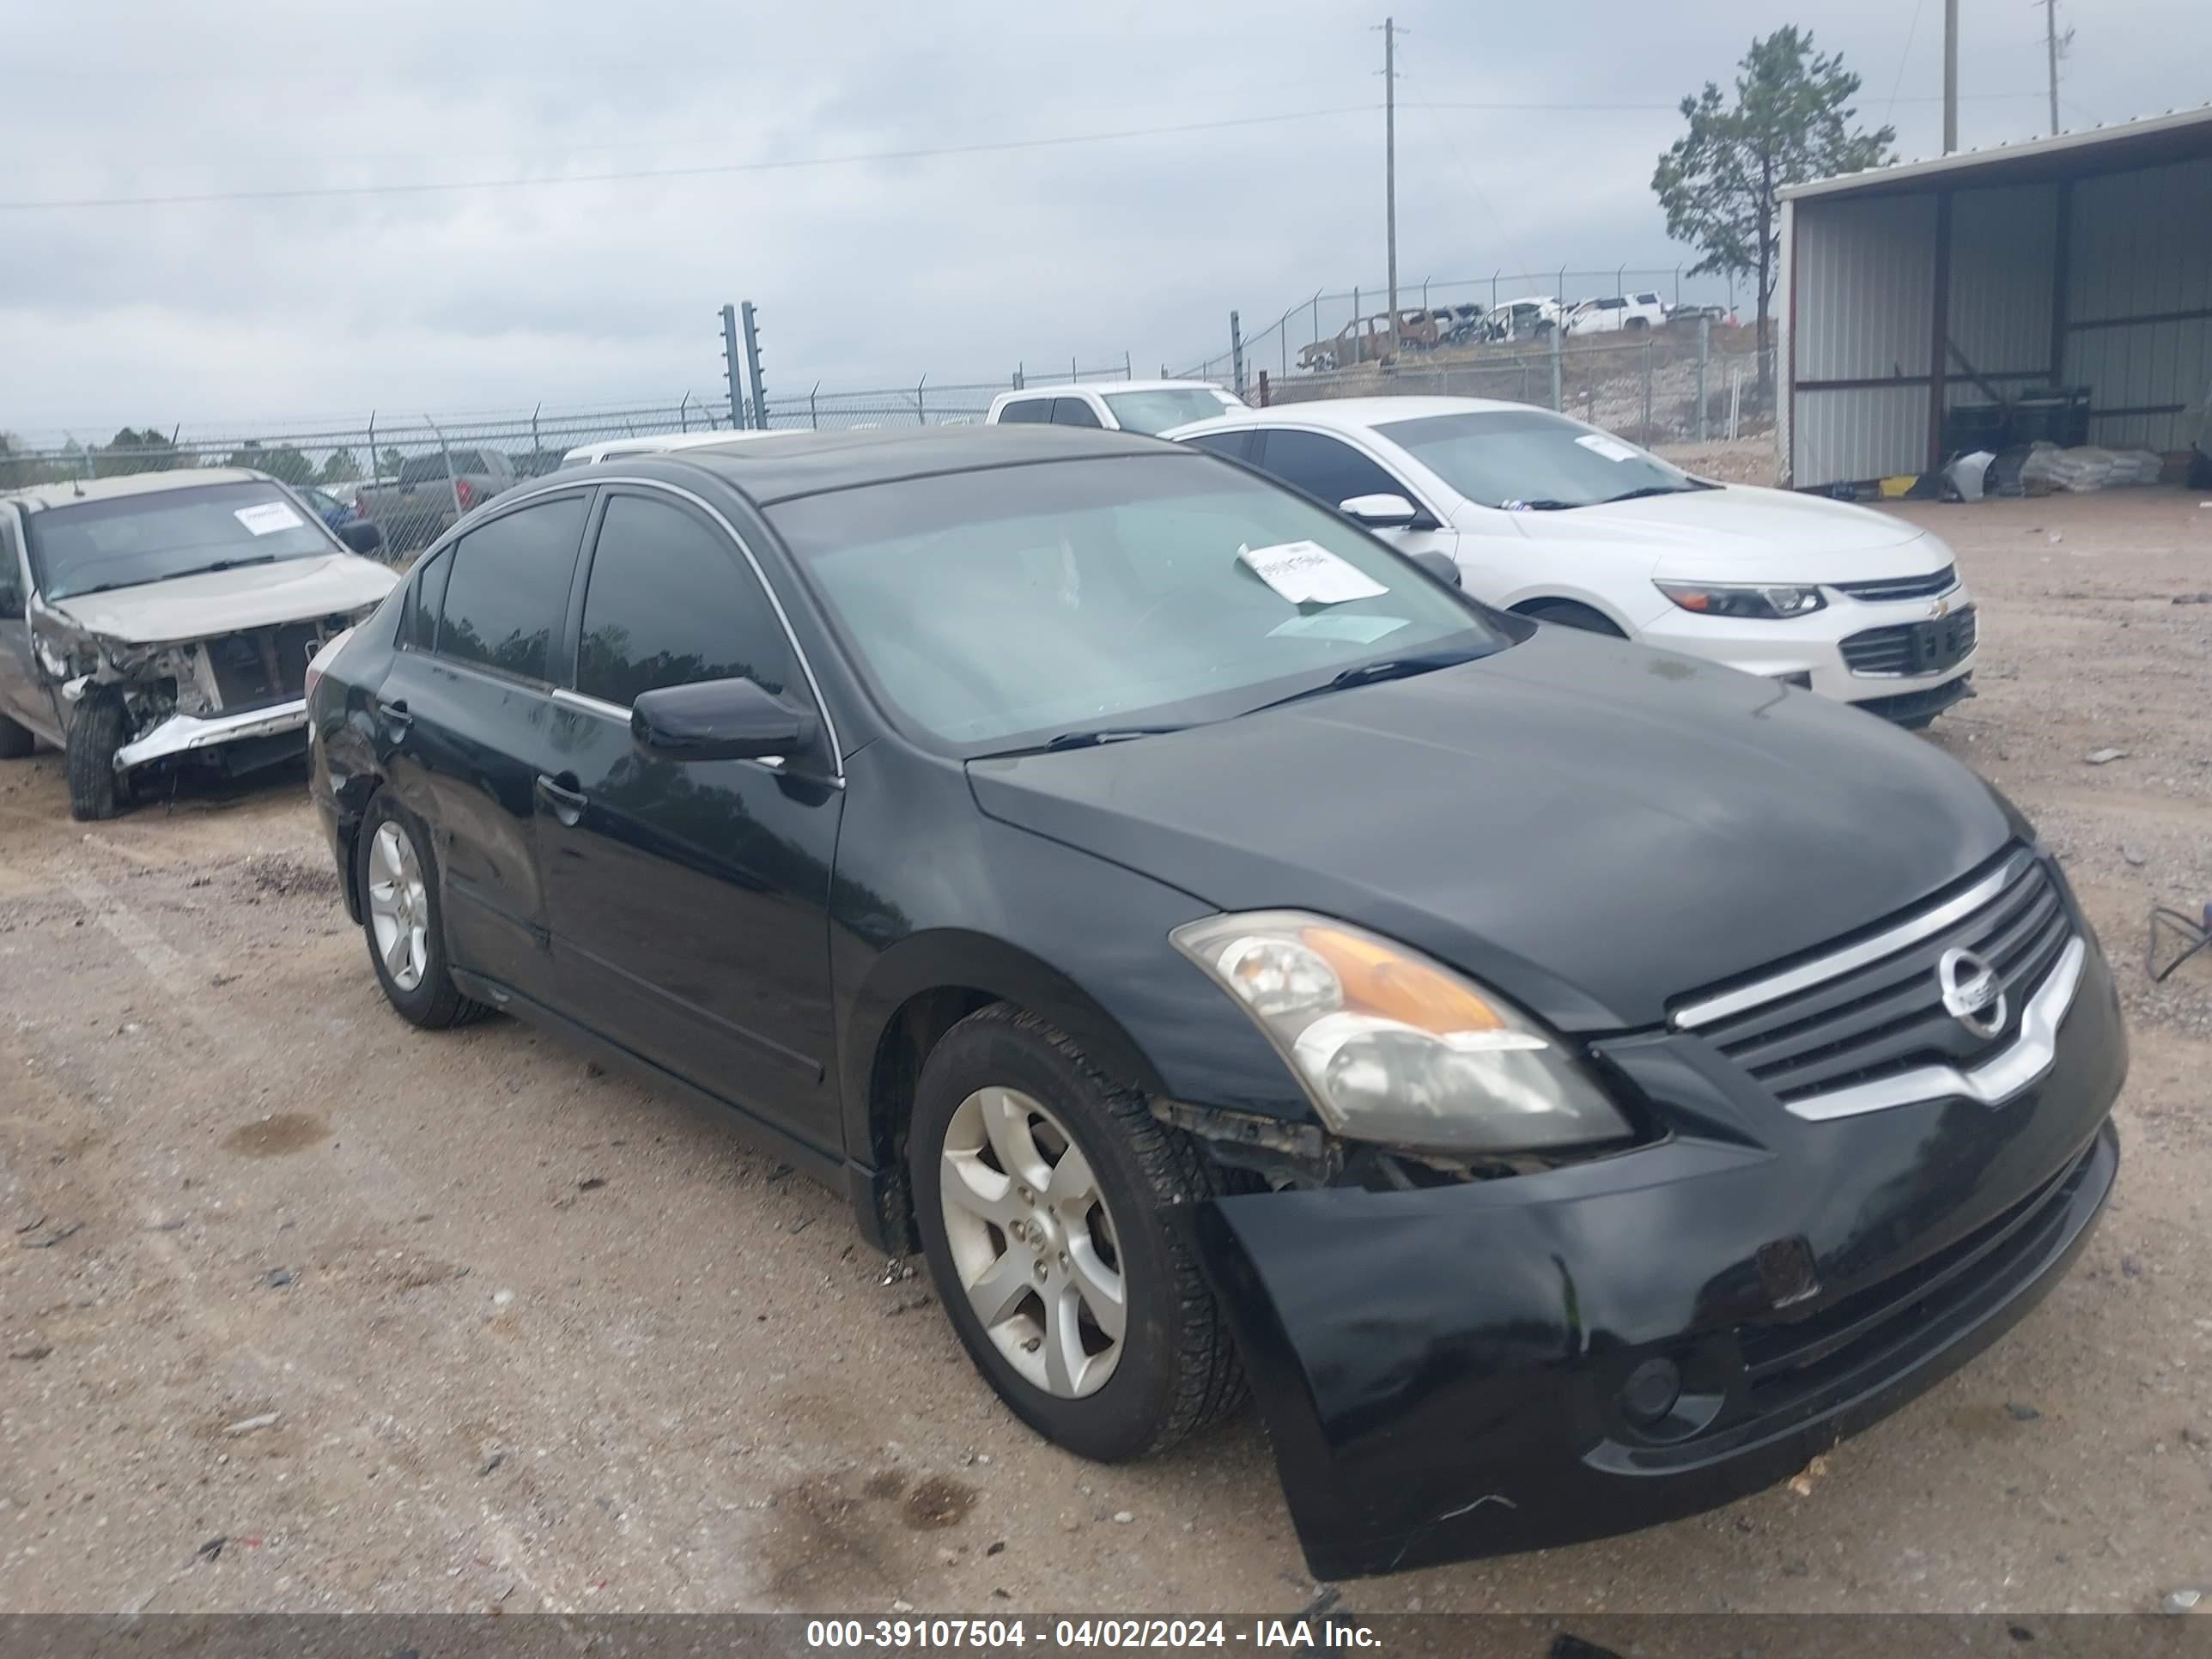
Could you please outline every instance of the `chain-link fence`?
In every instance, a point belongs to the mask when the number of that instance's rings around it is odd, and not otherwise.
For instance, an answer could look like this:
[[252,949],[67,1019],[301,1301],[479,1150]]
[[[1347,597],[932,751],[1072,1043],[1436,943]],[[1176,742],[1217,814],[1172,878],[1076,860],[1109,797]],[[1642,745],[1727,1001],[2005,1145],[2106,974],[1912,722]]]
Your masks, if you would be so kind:
[[[1488,342],[1511,319],[1504,309],[1528,300],[1547,301],[1551,320],[1586,298],[1626,297],[1667,316],[1686,308],[1720,311],[1712,279],[1686,278],[1682,266],[1662,268],[1620,266],[1595,270],[1568,269],[1453,279],[1401,282],[1398,296],[1402,356]],[[1283,380],[1299,372],[1342,369],[1389,353],[1388,292],[1379,287],[1315,293],[1279,312],[1239,312],[1226,349],[1175,371],[1176,376],[1251,386],[1262,368]],[[1538,314],[1524,312],[1517,331],[1526,337],[1538,326]]]
[[[1322,398],[1395,395],[1438,395],[1491,398],[1555,409],[1643,444],[1730,439],[1771,429],[1773,351],[1759,352],[1753,329],[1713,325],[1708,320],[1645,331],[1589,337],[1549,335],[1540,343],[1486,344],[1349,369],[1297,374],[1281,380],[1264,372],[1252,378],[1249,401],[1281,404]],[[1761,359],[1769,373],[1762,382]]]
[[318,423],[287,430],[206,428],[124,428],[106,442],[56,441],[29,443],[0,434],[0,489],[200,466],[234,465],[261,470],[293,486],[334,529],[362,519],[377,526],[386,557],[400,558],[427,545],[465,512],[521,481],[553,471],[576,448],[617,440],[763,427],[769,429],[844,429],[980,422],[998,393],[1027,385],[1127,378],[1127,358],[1109,368],[1024,367],[1008,381],[933,386],[926,379],[908,387],[767,397],[764,410],[686,393],[677,403],[583,407],[540,405],[532,410]]

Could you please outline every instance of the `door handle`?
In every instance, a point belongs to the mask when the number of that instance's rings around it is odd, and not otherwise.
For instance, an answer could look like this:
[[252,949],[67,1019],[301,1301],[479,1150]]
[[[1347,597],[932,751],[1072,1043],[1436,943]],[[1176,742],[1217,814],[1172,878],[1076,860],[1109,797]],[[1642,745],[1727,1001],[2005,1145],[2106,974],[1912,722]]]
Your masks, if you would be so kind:
[[413,718],[404,698],[387,702],[378,700],[373,705],[379,718],[403,732],[410,726]]
[[534,781],[537,792],[548,804],[556,819],[567,827],[575,827],[588,804],[588,797],[580,789],[568,787],[545,775],[538,775]]

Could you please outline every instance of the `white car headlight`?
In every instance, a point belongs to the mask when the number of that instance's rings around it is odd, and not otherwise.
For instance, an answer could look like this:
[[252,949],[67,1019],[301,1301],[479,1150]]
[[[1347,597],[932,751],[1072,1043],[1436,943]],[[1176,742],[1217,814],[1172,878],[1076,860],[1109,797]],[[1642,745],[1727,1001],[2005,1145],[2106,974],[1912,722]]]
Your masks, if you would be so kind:
[[1780,585],[1739,585],[1656,580],[1654,585],[1678,607],[1699,614],[1723,617],[1779,620],[1810,613],[1825,608],[1826,599],[1817,586]]
[[1345,1138],[1418,1151],[1453,1153],[1516,1152],[1625,1139],[1632,1130],[1591,1076],[1530,1018],[1486,989],[1413,951],[1346,924],[1301,912],[1272,911],[1208,917],[1174,929],[1170,939],[1245,1008],[1290,1064],[1328,1127]]

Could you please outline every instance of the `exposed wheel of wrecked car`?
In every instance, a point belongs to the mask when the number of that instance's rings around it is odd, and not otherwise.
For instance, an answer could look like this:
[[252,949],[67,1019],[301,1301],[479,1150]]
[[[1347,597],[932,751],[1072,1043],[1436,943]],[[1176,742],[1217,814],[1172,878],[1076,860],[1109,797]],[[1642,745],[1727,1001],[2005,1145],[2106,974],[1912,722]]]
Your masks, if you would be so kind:
[[489,1009],[461,994],[449,975],[434,861],[426,836],[408,813],[381,793],[371,804],[357,847],[357,874],[364,932],[376,976],[392,1007],[410,1023],[426,1029],[444,1029],[483,1017]]
[[926,1254],[941,1298],[971,1358],[1019,1418],[1080,1455],[1112,1462],[1170,1446],[1237,1403],[1242,1389],[1230,1337],[1197,1265],[1164,1224],[1163,1206],[1204,1198],[1212,1192],[1197,1152],[1180,1133],[1154,1121],[1138,1093],[1109,1085],[1072,1042],[1031,1017],[1000,1004],[963,1020],[933,1048],[921,1079],[908,1144],[910,1176]]
[[0,759],[14,759],[26,757],[33,752],[36,743],[35,736],[24,726],[4,716],[0,716]]
[[112,691],[97,688],[87,693],[75,711],[67,734],[66,763],[72,817],[82,822],[113,818],[128,799],[125,788],[115,769],[116,755],[127,736],[128,714],[121,696]]

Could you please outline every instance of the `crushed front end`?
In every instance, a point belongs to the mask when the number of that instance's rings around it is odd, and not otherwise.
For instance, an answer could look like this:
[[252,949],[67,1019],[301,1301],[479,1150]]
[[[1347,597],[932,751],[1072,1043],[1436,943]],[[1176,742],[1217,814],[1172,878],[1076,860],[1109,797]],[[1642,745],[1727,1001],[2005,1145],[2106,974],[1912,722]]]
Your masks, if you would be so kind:
[[[1888,934],[1679,1004],[1667,1027],[1591,1042],[1587,1057],[1648,1132],[1636,1146],[1527,1172],[1469,1168],[1456,1177],[1425,1163],[1365,1152],[1315,1163],[1321,1183],[1292,1176],[1309,1149],[1216,1145],[1221,1162],[1265,1171],[1274,1190],[1239,1192],[1193,1207],[1183,1218],[1240,1342],[1310,1567],[1328,1579],[1585,1540],[1698,1511],[1772,1485],[1966,1362],[2037,1304],[2083,1247],[2116,1178],[2118,1142],[2109,1116],[2126,1071],[2126,1043],[2111,973],[2054,866],[2019,848]],[[1950,1005],[1958,952],[1986,963],[2003,990],[1970,1030]]]

